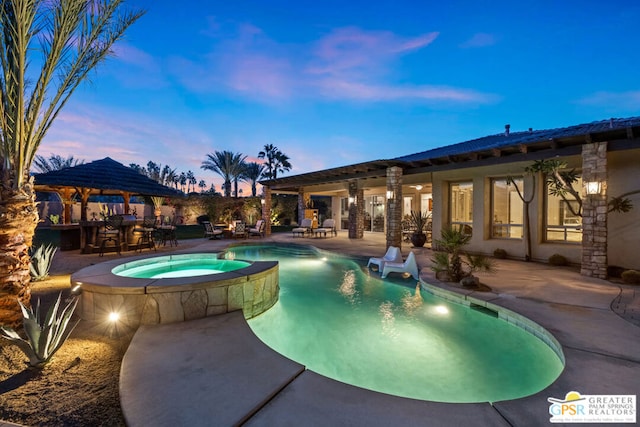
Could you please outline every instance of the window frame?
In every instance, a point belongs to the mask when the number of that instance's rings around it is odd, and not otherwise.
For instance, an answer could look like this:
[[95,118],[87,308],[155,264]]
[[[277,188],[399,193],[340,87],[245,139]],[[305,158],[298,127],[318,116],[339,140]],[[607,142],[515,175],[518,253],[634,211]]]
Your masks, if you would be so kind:
[[[580,245],[582,241],[582,231],[583,233],[582,221],[575,225],[564,223],[567,217],[565,212],[569,212],[571,218],[576,219],[581,217],[572,214],[565,205],[567,203],[579,203],[575,200],[565,200],[560,197],[554,200],[550,200],[549,185],[544,175],[544,201],[543,206],[544,210],[543,215],[543,233],[544,242],[549,243],[559,244]],[[559,202],[558,209],[558,224],[549,224],[550,202]],[[554,239],[549,237],[550,233],[557,233],[562,235],[562,239]],[[580,183],[578,186],[578,192],[580,192],[582,180],[582,171],[579,170]],[[570,240],[571,233],[580,238],[574,240]]]
[[[522,215],[520,223],[502,223],[504,222],[497,223],[496,202],[495,184],[498,182],[503,182],[508,189],[509,186],[516,187],[515,184],[509,184],[507,177],[495,177],[489,179],[490,187],[490,192],[491,202],[490,207],[491,211],[490,220],[490,237],[493,239],[501,239],[522,240],[524,235],[524,210],[526,206],[523,200],[519,197]],[[512,180],[519,180],[522,186],[524,187],[524,176],[520,176],[518,177],[513,177]],[[516,236],[512,237],[512,229],[520,229],[520,236]],[[511,209],[511,205],[508,201],[507,206],[508,210],[507,217],[511,217],[510,213]],[[495,232],[499,227],[500,233]],[[525,188],[520,188],[520,191],[524,191]]]
[[[462,180],[460,181],[455,181],[449,182],[449,189],[448,193],[449,199],[449,222],[452,227],[457,225],[461,226],[466,234],[472,235],[473,229],[473,213],[474,205],[473,198],[474,188],[474,184],[473,180]],[[470,204],[469,206],[471,217],[470,221],[454,221],[453,217],[454,215],[454,206],[453,187],[462,184],[470,184],[471,191],[470,196]]]

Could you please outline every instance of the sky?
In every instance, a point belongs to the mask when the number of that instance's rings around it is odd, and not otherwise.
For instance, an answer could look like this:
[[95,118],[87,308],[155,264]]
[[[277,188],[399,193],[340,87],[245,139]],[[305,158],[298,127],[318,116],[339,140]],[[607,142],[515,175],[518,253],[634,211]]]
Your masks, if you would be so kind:
[[290,157],[293,168],[285,176],[379,159],[387,159],[503,132],[506,123],[513,131],[554,128],[607,119],[640,115],[640,56],[637,52],[640,39],[640,2],[628,0],[442,1],[280,1],[128,0],[125,7],[146,10],[146,14],[128,30],[124,38],[114,46],[114,56],[103,63],[73,95],[43,141],[37,154],[70,156],[87,162],[109,157],[124,164],[154,162],[183,172],[190,171],[220,192],[222,178],[200,167],[208,154],[224,150],[243,153],[253,162],[265,144],[273,144]]

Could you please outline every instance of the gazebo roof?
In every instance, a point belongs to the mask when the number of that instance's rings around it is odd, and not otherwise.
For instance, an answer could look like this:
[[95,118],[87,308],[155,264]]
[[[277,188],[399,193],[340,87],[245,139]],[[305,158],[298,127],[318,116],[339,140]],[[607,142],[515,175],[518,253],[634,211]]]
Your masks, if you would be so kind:
[[162,185],[132,169],[108,157],[107,157],[103,159],[67,168],[34,175],[36,190],[56,190],[66,187],[92,189],[95,194],[117,194],[128,193],[132,195],[140,195],[174,197],[184,197],[183,193],[172,188]]

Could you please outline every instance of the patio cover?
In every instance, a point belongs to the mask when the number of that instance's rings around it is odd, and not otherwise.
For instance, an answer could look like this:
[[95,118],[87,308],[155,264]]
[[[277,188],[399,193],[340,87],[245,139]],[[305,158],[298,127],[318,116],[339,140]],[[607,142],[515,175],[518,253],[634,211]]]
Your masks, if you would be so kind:
[[103,159],[59,170],[38,174],[34,174],[35,186],[36,191],[54,191],[61,194],[65,207],[65,223],[70,223],[70,203],[71,197],[75,191],[81,196],[81,219],[86,220],[86,208],[89,196],[93,194],[108,195],[123,195],[125,212],[128,211],[130,196],[137,195],[175,197],[184,197],[183,193],[175,189],[162,185],[132,169],[108,157],[107,157]]

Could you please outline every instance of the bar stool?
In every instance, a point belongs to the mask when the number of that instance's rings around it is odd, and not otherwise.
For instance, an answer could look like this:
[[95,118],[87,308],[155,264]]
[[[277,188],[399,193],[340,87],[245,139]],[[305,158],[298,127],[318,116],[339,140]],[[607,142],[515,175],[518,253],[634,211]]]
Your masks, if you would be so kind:
[[119,215],[108,217],[105,220],[104,228],[100,231],[99,231],[98,235],[102,240],[100,247],[99,255],[101,258],[104,254],[105,245],[107,241],[112,241],[116,246],[116,250],[119,256],[121,253],[121,249],[120,230],[123,221],[123,217]]
[[134,233],[139,233],[140,235],[137,241],[137,249],[141,252],[144,245],[147,245],[150,249],[152,248],[157,251],[153,235],[155,231],[155,227],[156,219],[153,215],[149,217],[144,217],[143,222],[141,225],[135,227],[133,230]]

